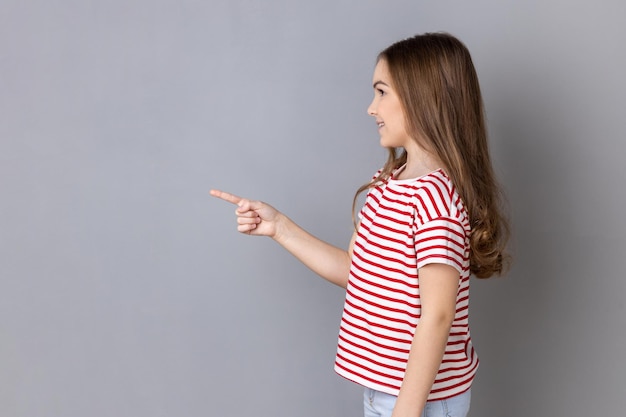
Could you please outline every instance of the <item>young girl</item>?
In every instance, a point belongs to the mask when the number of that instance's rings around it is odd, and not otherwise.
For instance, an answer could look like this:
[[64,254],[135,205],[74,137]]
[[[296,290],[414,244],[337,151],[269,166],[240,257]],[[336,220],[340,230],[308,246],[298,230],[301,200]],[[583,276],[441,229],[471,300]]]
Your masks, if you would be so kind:
[[347,291],[340,327],[335,369],[338,374],[365,387],[364,404],[366,417],[466,416],[469,410],[470,388],[478,366],[478,359],[471,342],[468,321],[469,277],[487,278],[503,271],[508,227],[500,210],[500,197],[489,155],[480,89],[470,54],[461,42],[449,34],[434,33],[415,36],[393,44],[379,54],[373,77],[374,98],[367,110],[378,126],[381,145],[389,149],[389,159],[370,181],[356,192],[368,191],[365,203],[358,215],[359,221],[347,251],[317,239],[268,204],[213,190],[212,195],[237,205],[238,230],[243,233],[271,237],[319,275]]

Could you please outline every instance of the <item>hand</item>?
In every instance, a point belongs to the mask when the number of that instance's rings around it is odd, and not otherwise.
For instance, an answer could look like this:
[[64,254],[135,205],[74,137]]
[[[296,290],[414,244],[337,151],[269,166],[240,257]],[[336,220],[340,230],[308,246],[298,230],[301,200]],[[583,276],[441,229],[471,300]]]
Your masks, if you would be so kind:
[[275,237],[277,232],[277,227],[280,216],[280,212],[271,206],[260,201],[254,201],[242,198],[229,193],[217,190],[211,190],[210,195],[239,206],[236,210],[237,220],[237,230],[242,233],[251,235]]

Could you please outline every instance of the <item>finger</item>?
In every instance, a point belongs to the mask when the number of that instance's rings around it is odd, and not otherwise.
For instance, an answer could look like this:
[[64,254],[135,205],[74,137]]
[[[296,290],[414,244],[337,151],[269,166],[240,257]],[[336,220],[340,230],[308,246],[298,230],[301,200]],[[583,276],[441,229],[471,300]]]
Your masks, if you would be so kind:
[[248,217],[250,218],[259,217],[259,214],[255,211],[254,210],[242,211],[238,208],[235,212],[235,214],[239,217]]
[[242,225],[238,225],[237,230],[242,233],[249,233],[256,229],[257,225],[258,224],[246,224]]
[[255,225],[261,222],[261,219],[258,217],[251,218],[249,217],[238,217],[237,219],[237,223],[240,225],[244,225],[255,224]]
[[241,197],[236,196],[236,195],[225,192],[219,190],[211,189],[210,192],[211,195],[218,198],[231,203],[237,205],[243,200]]
[[252,207],[251,206],[251,201],[243,198],[237,203],[238,207],[236,211],[238,214],[253,211]]

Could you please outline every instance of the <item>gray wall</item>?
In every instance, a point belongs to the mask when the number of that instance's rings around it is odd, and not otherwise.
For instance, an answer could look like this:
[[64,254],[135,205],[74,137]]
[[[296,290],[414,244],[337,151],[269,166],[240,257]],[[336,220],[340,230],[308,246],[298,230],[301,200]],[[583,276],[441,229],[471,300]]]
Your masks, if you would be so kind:
[[360,389],[333,374],[332,365],[343,293],[316,277],[270,241],[236,234],[232,207],[207,196],[214,186],[271,202],[317,235],[338,245],[346,245],[351,233],[350,208],[352,193],[384,160],[373,122],[366,115],[374,57],[381,48],[398,39],[428,30],[447,30],[461,37],[472,50],[484,91],[495,162],[513,211],[515,265],[507,278],[473,282],[472,320],[474,337],[483,364],[473,391],[472,416],[500,417],[622,415],[626,404],[623,258],[626,254],[624,142],[626,3],[616,0],[563,2],[555,0],[519,2],[449,0],[436,2],[380,1],[125,0],[95,1],[0,0],[0,415],[10,417],[61,416],[357,416],[361,414]]

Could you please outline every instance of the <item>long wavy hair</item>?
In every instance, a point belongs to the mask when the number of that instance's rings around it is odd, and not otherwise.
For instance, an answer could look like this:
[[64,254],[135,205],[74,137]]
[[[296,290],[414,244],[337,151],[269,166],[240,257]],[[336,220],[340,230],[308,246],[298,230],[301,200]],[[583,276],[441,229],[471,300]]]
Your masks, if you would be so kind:
[[[469,52],[465,45],[452,35],[445,33],[427,33],[402,40],[383,50],[378,56],[377,61],[384,60],[387,65],[393,86],[401,101],[405,114],[407,131],[423,149],[438,157],[466,206],[471,224],[470,247],[470,270],[478,278],[487,278],[505,271],[510,261],[505,249],[509,235],[509,227],[503,208],[503,196],[494,174],[488,146],[483,104],[477,75]],[[358,189],[353,200],[353,211],[360,193],[388,179],[394,170],[402,166],[408,158],[404,149],[389,148],[388,160],[376,178]]]

